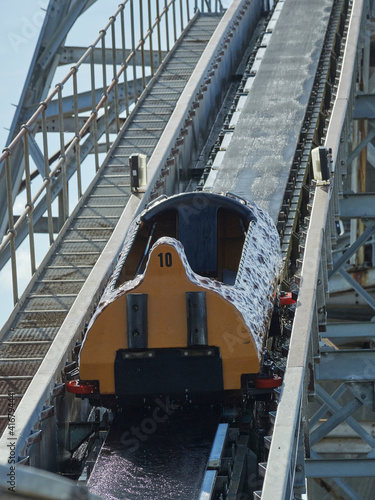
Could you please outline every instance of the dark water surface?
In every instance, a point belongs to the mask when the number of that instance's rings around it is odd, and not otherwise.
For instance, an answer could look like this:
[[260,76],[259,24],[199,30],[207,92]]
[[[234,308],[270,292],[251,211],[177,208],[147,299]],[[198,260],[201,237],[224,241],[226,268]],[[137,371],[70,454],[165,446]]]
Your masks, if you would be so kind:
[[198,497],[210,452],[219,420],[218,412],[211,411],[186,411],[174,410],[162,405],[149,412],[131,416],[117,416],[111,428],[88,483],[90,491],[106,499],[144,500],[149,499],[163,500],[168,499],[190,500]]

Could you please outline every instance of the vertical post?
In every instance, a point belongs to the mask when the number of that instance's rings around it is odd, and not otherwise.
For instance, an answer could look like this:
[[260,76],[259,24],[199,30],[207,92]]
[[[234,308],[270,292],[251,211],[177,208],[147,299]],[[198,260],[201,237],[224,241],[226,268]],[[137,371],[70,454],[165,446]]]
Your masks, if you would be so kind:
[[[370,33],[367,25],[365,33],[361,76],[360,89],[363,93],[368,94],[368,88],[370,64]],[[359,169],[358,176],[359,190],[360,194],[366,192],[367,155],[367,146],[360,152]],[[361,119],[359,124],[360,132],[360,139],[361,141],[368,135],[368,121],[365,119]],[[364,265],[365,255],[365,248],[364,245],[358,250],[358,263],[361,267]],[[360,218],[358,225],[358,236],[361,236],[365,230],[365,226],[362,220]]]
[[[28,131],[24,136],[24,147],[25,169],[26,191],[26,207],[28,210],[29,242],[30,254],[31,276],[36,272],[35,252],[34,232],[33,223],[33,208],[31,192],[31,186],[30,165],[29,158],[28,135]],[[27,128],[25,125],[23,127]]]
[[134,97],[135,103],[138,99],[137,85],[136,64],[135,43],[135,36],[134,15],[134,7],[133,0],[130,0],[131,22],[131,38],[132,42],[133,64],[133,75]]
[[158,43],[159,61],[159,66],[160,66],[162,61],[161,48],[161,39],[160,26],[161,20],[160,15],[159,4],[159,0],[156,0],[157,10],[157,18],[158,22],[157,23],[157,31]]
[[124,73],[124,80],[125,98],[125,102],[126,116],[130,115],[129,114],[129,104],[128,85],[127,72],[128,66],[126,60],[127,60],[126,53],[126,49],[125,26],[125,16],[124,11],[125,7],[123,4],[123,8],[121,12],[121,28],[122,50],[122,55],[124,70],[123,75]]
[[95,119],[93,121],[94,149],[95,161],[95,168],[97,172],[99,168],[98,142],[97,125],[97,121],[96,119],[97,115],[96,106],[95,83],[95,73],[94,54],[95,49],[92,45],[91,49],[90,58],[91,82],[91,91],[92,109],[91,113],[95,115]]
[[177,40],[177,36],[176,19],[176,15],[175,0],[173,0],[172,8],[173,16],[173,21],[174,39],[175,44]]
[[42,125],[43,145],[44,167],[44,179],[47,183],[46,188],[46,199],[48,222],[49,242],[51,246],[53,242],[53,225],[52,210],[51,183],[51,179],[49,175],[49,167],[48,144],[47,136],[46,113],[46,105],[44,105],[42,112]]
[[56,85],[58,88],[58,100],[59,120],[60,152],[61,167],[62,181],[62,208],[61,219],[63,223],[67,220],[69,213],[68,189],[68,185],[66,167],[65,143],[64,138],[64,123],[63,116],[62,93],[63,86],[60,82]]
[[73,90],[74,112],[74,121],[76,144],[76,161],[77,177],[77,181],[78,199],[82,198],[82,184],[81,172],[80,149],[79,123],[79,119],[78,112],[79,114],[78,102],[78,90],[77,73],[78,69],[75,66],[73,76]]
[[182,33],[184,28],[183,15],[183,7],[182,0],[180,0],[180,15],[181,29],[181,33]]
[[109,129],[108,103],[107,84],[106,56],[105,37],[106,32],[102,30],[101,33],[102,37],[101,41],[102,59],[102,71],[103,91],[103,95],[107,97],[104,103],[105,130],[106,146],[107,152],[110,148]]
[[[367,146],[360,153],[359,158],[358,181],[358,192],[362,193],[366,192],[366,181],[367,159]],[[360,134],[360,140],[366,137],[368,131],[367,120],[361,119],[359,124]],[[365,248],[364,245],[358,250],[358,257],[357,262],[359,266],[363,266],[365,257],[364,252]],[[358,236],[362,235],[365,229],[365,226],[361,219],[358,222]]]
[[16,260],[15,235],[14,223],[12,197],[11,169],[10,168],[10,157],[6,156],[6,174],[7,190],[8,212],[9,227],[8,231],[12,236],[10,240],[11,254],[12,283],[13,285],[13,299],[14,305],[17,303],[18,299],[17,269]]
[[186,5],[187,15],[187,19],[188,23],[190,22],[190,18],[189,5],[189,0],[186,0]]
[[[358,193],[358,156],[352,161],[351,168],[351,188],[354,193]],[[357,219],[350,219],[350,246],[357,240],[358,234],[357,236],[358,223]],[[358,145],[360,141],[358,137],[359,133],[358,126],[358,122],[356,119],[353,124],[353,136],[352,145],[353,151],[357,145]],[[355,253],[350,259],[350,263],[355,266],[357,262],[357,256]]]
[[113,75],[113,79],[115,83],[114,90],[115,111],[116,125],[117,134],[120,129],[119,105],[118,84],[117,69],[116,50],[115,27],[115,17],[112,17],[111,20],[112,21],[111,28],[112,41]]
[[167,0],[164,0],[165,8],[165,19],[166,37],[167,51],[168,53],[170,49],[169,38],[169,32],[168,13],[168,9]]
[[145,78],[145,69],[144,48],[144,42],[143,19],[143,4],[142,0],[139,0],[140,20],[140,30],[141,50],[141,54],[142,74],[142,85],[143,89],[144,89],[146,85]]
[[151,2],[151,0],[148,0],[148,12],[149,30],[150,34],[149,35],[149,42],[150,56],[151,76],[154,76],[154,68],[153,53],[152,26]]

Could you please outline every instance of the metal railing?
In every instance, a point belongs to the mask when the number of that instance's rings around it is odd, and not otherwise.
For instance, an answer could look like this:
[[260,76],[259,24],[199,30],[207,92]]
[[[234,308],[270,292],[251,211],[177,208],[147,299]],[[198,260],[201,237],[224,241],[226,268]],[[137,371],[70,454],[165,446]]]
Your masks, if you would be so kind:
[[[349,136],[356,85],[357,56],[358,52],[350,49],[357,46],[361,24],[366,15],[363,0],[353,0],[351,18],[347,33],[346,48],[338,65],[342,65],[340,82],[335,93],[335,100],[324,146],[332,151],[331,180],[327,182],[319,181],[315,183],[310,223],[306,240],[300,287],[281,398],[277,412],[261,498],[265,500],[292,499],[305,488],[305,458],[314,455],[310,447],[310,438],[307,411],[307,402],[315,393],[315,362],[319,356],[319,326],[325,323],[325,295],[328,288],[328,270],[332,265],[332,252],[331,243],[337,237],[335,219],[339,212],[339,194],[342,190],[342,182],[347,156],[347,142],[344,138]],[[297,486],[301,491],[294,491]],[[303,436],[303,441],[297,436]]]
[[[93,43],[42,103],[38,107],[11,143],[3,151],[0,157],[0,167],[6,168],[8,230],[0,245],[1,268],[10,257],[11,263],[14,304],[19,300],[17,277],[16,249],[25,238],[29,236],[31,275],[36,271],[35,244],[35,224],[46,214],[50,246],[53,242],[56,229],[52,212],[52,203],[59,195],[59,223],[60,228],[69,216],[69,194],[68,183],[73,174],[77,174],[78,201],[82,196],[82,177],[81,164],[90,152],[94,154],[95,170],[99,170],[99,141],[103,135],[106,140],[103,149],[107,152],[110,147],[111,124],[115,123],[115,132],[119,132],[122,121],[129,116],[132,104],[136,101],[162,61],[162,55],[167,53],[189,23],[194,10],[199,8],[203,11],[214,12],[223,10],[221,1],[202,0],[201,5],[185,0],[124,0]],[[11,156],[19,146],[24,148],[24,159],[26,200],[25,209],[18,218],[14,212],[14,188],[11,175],[12,163]],[[79,106],[78,75],[84,64],[90,67],[91,112],[82,125]],[[30,152],[39,148],[34,137],[39,130],[42,134],[42,144],[39,151],[44,163],[44,172],[40,164],[38,170],[43,179],[36,192],[32,194]],[[48,109],[51,104],[58,107],[56,123],[59,136],[59,151],[50,160],[48,138]],[[68,84],[73,90],[73,109],[69,114],[73,119],[73,128],[65,127],[67,111],[64,105],[64,89]],[[101,85],[96,84],[97,75],[95,57],[98,51],[101,55]],[[131,48],[126,50],[126,37],[130,38]],[[67,133],[73,133],[73,137],[66,141]],[[133,83],[133,96],[128,90]],[[136,34],[139,34],[139,42],[135,44]],[[137,82],[140,82],[140,92],[137,91]],[[103,93],[98,100],[98,90]],[[125,118],[121,120],[121,113],[125,113]],[[108,52],[111,56],[108,64]]]

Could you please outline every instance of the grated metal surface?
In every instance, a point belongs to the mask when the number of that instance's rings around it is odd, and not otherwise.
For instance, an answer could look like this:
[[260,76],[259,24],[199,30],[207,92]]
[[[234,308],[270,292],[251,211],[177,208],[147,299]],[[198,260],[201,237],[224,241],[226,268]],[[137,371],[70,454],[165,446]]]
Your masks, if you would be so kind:
[[50,327],[45,328],[25,328],[21,329],[15,328],[7,332],[3,340],[2,346],[6,342],[52,342],[58,332],[58,328]]
[[221,19],[221,15],[205,15],[197,18],[174,51],[161,74],[155,80],[149,94],[120,132],[121,138],[111,157],[103,169],[99,171],[96,182],[86,200],[85,204],[71,223],[55,253],[42,271],[30,294],[0,345],[0,434],[5,429],[7,418],[8,390],[15,394],[15,406],[17,406],[31,379],[35,373],[85,281],[111,235],[125,207],[130,195],[130,181],[128,161],[129,156],[134,153],[142,153],[151,156],[174,109],[181,92],[193,71],[206,45]]

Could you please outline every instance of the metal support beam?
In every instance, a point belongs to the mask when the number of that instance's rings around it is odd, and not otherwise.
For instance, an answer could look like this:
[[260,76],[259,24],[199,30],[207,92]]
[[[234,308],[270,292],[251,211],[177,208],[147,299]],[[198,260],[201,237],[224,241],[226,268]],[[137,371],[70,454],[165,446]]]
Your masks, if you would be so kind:
[[339,214],[341,219],[350,219],[354,218],[371,219],[375,218],[375,193],[347,193],[339,201],[340,210]]
[[311,478],[315,477],[317,478],[348,477],[366,477],[374,475],[375,465],[375,459],[356,459],[341,459],[337,460],[329,459],[308,459],[305,461],[306,477]]
[[[309,420],[309,428],[312,429],[317,423],[320,419],[324,418],[327,412],[329,412],[329,407],[326,402],[319,408],[319,409]],[[330,397],[334,402],[338,399],[345,393],[346,389],[345,384],[341,384]],[[318,390],[322,388],[317,384],[316,387],[317,388],[316,392],[318,397],[323,400],[318,393]],[[324,390],[324,395],[326,394]]]
[[375,223],[368,227],[360,237],[353,243],[335,263],[332,270],[328,274],[328,279],[336,273],[340,268],[351,256],[355,254],[358,250],[365,242],[375,231]]
[[[343,479],[338,477],[335,477],[330,479],[328,483],[324,481],[324,487],[328,492],[332,494],[334,498],[342,498],[342,492],[346,493],[346,498],[350,500],[363,500],[356,493]],[[312,451],[311,454],[311,459],[315,460],[319,460],[320,458],[318,454]]]
[[29,133],[28,139],[28,143],[29,151],[34,162],[41,177],[43,178],[45,175],[45,160],[42,152],[33,135]]
[[324,335],[335,343],[335,345],[340,345],[341,343],[356,342],[370,342],[375,340],[375,322],[359,322],[357,323],[328,323],[326,332]]
[[[369,456],[372,456],[375,446],[375,439],[352,417],[350,416],[344,420],[362,440],[363,439],[373,450]],[[319,385],[317,385],[317,395],[320,400],[324,403],[323,407],[331,412],[338,412],[342,408],[340,404],[331,396]],[[346,389],[346,386],[343,384],[340,389],[341,396]],[[359,387],[362,385],[358,383]]]
[[[69,132],[74,133],[76,122],[82,128],[87,121],[87,117],[81,117],[77,119],[75,116],[70,118],[64,118],[64,132],[68,133]],[[46,129],[47,133],[56,133],[60,132],[60,126],[59,122],[56,117],[49,119],[46,123]],[[108,127],[106,131],[110,134],[117,134],[117,125],[114,120],[112,123],[108,125]],[[119,121],[121,127],[125,122],[125,120],[120,118]],[[107,153],[108,150],[106,146],[101,152]],[[92,126],[87,129],[88,133],[92,131]],[[104,147],[107,144],[102,143]],[[97,147],[99,144],[97,142]]]
[[361,152],[370,142],[375,136],[375,128],[372,128],[368,133],[365,138],[361,141],[351,153],[348,158],[347,161],[348,165],[352,163],[352,162]]
[[353,119],[362,119],[371,120],[375,119],[375,94],[360,94],[355,97],[355,107],[353,113]]
[[40,55],[36,63],[39,66],[44,69],[48,66],[52,59],[55,55],[57,51],[63,43],[67,35],[77,19],[82,13],[87,3],[93,4],[90,0],[87,0],[83,2],[77,2],[68,12],[62,20],[61,18],[58,27],[54,34],[50,39]]
[[367,147],[367,160],[370,165],[375,168],[375,147],[371,144],[373,143],[369,143]]
[[[90,91],[79,93],[77,99],[79,113],[92,110],[92,92]],[[74,96],[66,96],[62,98],[62,107],[64,115],[73,115],[74,111]],[[58,119],[58,99],[51,101],[46,111],[46,119]],[[130,101],[135,101],[134,85],[134,81],[128,81],[128,97]],[[118,91],[119,99],[121,100],[125,99],[125,84],[118,84]],[[103,89],[97,89],[94,93],[96,102],[99,102],[103,94]],[[143,91],[141,78],[136,81],[136,91],[138,95]],[[109,106],[114,100],[114,96],[110,94],[107,101]],[[150,81],[151,77],[146,77],[146,84]]]
[[[85,141],[80,145],[81,162],[92,152],[95,142],[95,136],[94,132],[90,130]],[[44,215],[48,207],[48,201],[46,193],[35,207],[33,212],[34,224]],[[69,180],[74,174],[76,170],[76,156],[71,156],[66,159],[66,179]],[[59,175],[53,182],[51,186],[51,201],[54,201],[58,196],[62,189],[62,179]],[[27,222],[25,219],[19,228],[17,234],[16,244],[18,248],[27,236],[28,232]],[[97,136],[99,140],[105,132],[105,116],[103,115],[97,120]],[[9,245],[0,257],[0,270],[9,261]],[[108,112],[109,122],[113,122],[115,115],[115,103],[114,102],[109,107]],[[121,113],[125,108],[125,103],[120,103],[119,109]]]
[[358,409],[362,406],[362,402],[355,398],[344,406],[337,410],[337,412],[312,432],[310,436],[310,442],[312,446],[318,442],[322,439],[332,430],[339,424],[344,421]]
[[356,281],[351,277],[343,267],[341,267],[338,271],[342,276],[351,286],[367,303],[375,312],[375,301],[371,295]]
[[368,89],[370,93],[374,93],[375,91],[375,73],[373,73],[370,78],[369,81],[369,89]]
[[316,378],[319,381],[336,381],[340,380],[345,381],[354,381],[375,380],[375,349],[346,349],[344,350],[338,350],[326,351],[322,350],[320,363],[315,366]]
[[[71,9],[74,0],[69,0],[62,2],[55,0],[49,0],[46,14],[22,92],[11,126],[7,142],[8,146],[20,130],[22,124],[26,123],[35,110],[35,104],[44,99],[48,92],[60,57],[58,46],[53,53],[44,51],[48,48],[52,50],[51,41],[62,25],[65,19],[71,27],[73,20],[72,16],[73,12],[78,16],[97,0],[84,0],[76,2],[78,10]],[[11,174],[13,191],[12,193],[13,201],[18,194],[22,180],[24,164],[23,148],[19,144],[12,153],[12,170]],[[8,222],[6,204],[0,202],[0,240],[5,232]],[[5,161],[0,166],[0,200],[6,199]],[[43,69],[37,64],[42,51],[45,55],[44,63],[49,62]]]

